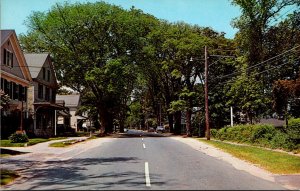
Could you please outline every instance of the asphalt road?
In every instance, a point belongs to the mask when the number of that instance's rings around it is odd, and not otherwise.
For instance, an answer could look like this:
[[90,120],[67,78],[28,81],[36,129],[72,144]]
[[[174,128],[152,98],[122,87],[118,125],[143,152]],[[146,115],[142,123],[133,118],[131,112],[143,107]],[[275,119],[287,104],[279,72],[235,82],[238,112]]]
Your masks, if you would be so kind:
[[[228,163],[206,155],[193,149],[188,145],[167,137],[147,137],[142,132],[132,131],[128,131],[131,137],[114,139],[105,143],[98,147],[93,148],[79,154],[72,158],[58,160],[57,158],[42,163],[29,170],[32,177],[28,179],[24,179],[6,188],[7,189],[21,190],[28,189],[63,189],[90,190],[97,189],[113,190],[158,189],[162,190],[183,189],[203,190],[212,189],[224,189],[236,190],[247,189],[251,190],[260,189],[266,190],[285,189],[279,185],[259,178],[242,171],[237,170]],[[152,133],[149,135],[157,135]]]

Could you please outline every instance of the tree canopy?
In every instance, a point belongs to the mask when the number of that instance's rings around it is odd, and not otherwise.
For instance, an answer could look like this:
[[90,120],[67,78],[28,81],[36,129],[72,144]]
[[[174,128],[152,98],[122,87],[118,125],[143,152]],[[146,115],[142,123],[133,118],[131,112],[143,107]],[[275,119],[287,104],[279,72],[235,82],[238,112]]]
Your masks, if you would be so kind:
[[[280,105],[277,98],[273,97],[273,91],[286,91],[278,86],[277,80],[294,80],[299,76],[300,34],[299,12],[295,11],[274,25],[274,21],[279,18],[281,12],[290,6],[299,6],[299,0],[265,0],[261,1],[249,0],[232,0],[233,4],[240,7],[243,15],[233,20],[233,26],[239,29],[234,39],[226,39],[223,33],[216,32],[211,28],[188,24],[183,22],[171,23],[156,18],[133,7],[128,10],[102,2],[93,3],[57,4],[48,12],[35,12],[28,18],[27,23],[29,30],[28,34],[19,35],[21,46],[25,52],[50,52],[60,83],[82,94],[85,104],[81,111],[90,111],[91,118],[98,120],[107,133],[112,132],[115,124],[119,125],[121,132],[125,125],[140,127],[145,130],[151,126],[167,123],[172,133],[181,134],[183,118],[186,123],[185,133],[189,136],[200,133],[204,128],[204,47],[208,46],[209,60],[209,107],[212,126],[217,129],[229,123],[229,109],[231,105],[236,112],[245,112],[251,123],[253,118],[258,118],[276,110],[272,105],[277,104],[277,113]],[[297,100],[297,94],[292,99]]]

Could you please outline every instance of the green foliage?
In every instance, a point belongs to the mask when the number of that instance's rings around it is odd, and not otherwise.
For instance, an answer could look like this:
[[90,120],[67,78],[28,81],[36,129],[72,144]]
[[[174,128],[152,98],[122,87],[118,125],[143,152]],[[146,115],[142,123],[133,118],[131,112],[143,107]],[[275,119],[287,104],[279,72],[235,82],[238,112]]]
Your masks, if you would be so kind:
[[16,133],[12,134],[9,138],[11,141],[11,143],[25,143],[29,141],[28,136],[26,134],[20,133]]
[[0,98],[1,96],[0,103],[0,110],[6,110],[10,107],[9,106],[10,99],[8,95],[4,93],[4,92],[1,88],[0,91]]
[[244,72],[236,78],[230,88],[227,94],[231,99],[226,103],[229,105],[235,105],[235,107],[239,108],[239,110],[244,112],[249,116],[249,120],[252,124],[253,118],[258,116],[262,113],[261,112],[266,110],[268,105],[270,105],[270,99],[264,94],[263,89],[263,85],[261,82],[257,82],[254,76],[249,76]]
[[211,129],[211,132],[210,133],[212,138],[216,138],[217,136],[218,131],[215,129]]
[[262,139],[264,140],[265,139],[268,141],[270,141],[274,136],[276,132],[275,133],[275,129],[274,126],[270,125],[255,125],[253,129],[251,137],[251,141],[255,143],[256,142]]
[[170,105],[170,109],[168,111],[172,113],[176,112],[177,111],[182,111],[186,109],[187,108],[186,103],[186,101],[184,100],[179,100],[175,101],[172,101]]
[[155,127],[159,124],[157,124],[157,120],[154,118],[148,118],[146,122],[147,123],[149,127]]
[[[299,11],[290,12],[286,17],[282,18],[281,12],[290,7],[299,7],[299,0],[267,0],[259,1],[237,0],[232,0],[232,4],[238,6],[241,10],[241,15],[233,20],[232,25],[239,30],[235,37],[235,42],[238,47],[238,55],[243,60],[237,60],[237,71],[241,71],[241,73],[237,72],[237,76],[230,80],[233,84],[230,88],[228,96],[233,97],[227,101],[232,105],[238,104],[237,109],[246,113],[250,118],[255,117],[259,117],[263,114],[267,114],[271,108],[271,104],[273,101],[273,108],[279,114],[286,113],[287,103],[292,95],[284,88],[280,88],[276,82],[272,91],[273,83],[282,79],[294,79],[298,77],[299,73],[299,68],[298,63],[299,53],[285,54],[281,58],[276,56],[299,45],[300,36]],[[274,61],[274,57],[279,58]],[[258,63],[264,62],[264,65]],[[276,23],[276,20],[281,21]]]
[[300,118],[296,118],[294,119],[295,118],[288,120],[288,126],[286,126],[284,127],[290,139],[296,140],[300,141]]
[[27,23],[30,30],[28,34],[20,36],[21,45],[25,51],[32,52],[41,52],[46,51],[51,53],[56,69],[58,78],[62,84],[82,93],[90,92],[94,94],[95,107],[100,116],[100,121],[107,132],[112,132],[114,118],[122,125],[126,117],[127,109],[126,104],[130,97],[137,76],[136,71],[137,65],[143,62],[144,58],[142,53],[147,35],[158,22],[156,18],[141,11],[133,8],[129,10],[102,2],[91,3],[57,4],[48,12],[35,12],[28,18]]
[[139,127],[142,121],[141,118],[142,120],[141,104],[139,102],[135,101],[134,103],[133,101],[129,107],[128,115],[126,119],[125,124],[126,126],[135,127]]
[[[27,52],[50,52],[57,72],[58,79],[65,85],[81,93],[85,100],[79,112],[87,112],[90,119],[99,125],[99,120],[105,129],[112,132],[113,122],[118,123],[121,127],[124,123],[133,125],[144,124],[146,118],[157,118],[160,110],[167,116],[171,124],[175,118],[176,127],[180,127],[180,115],[172,119],[174,112],[191,111],[194,106],[199,108],[202,115],[204,111],[204,95],[203,91],[204,77],[204,46],[208,47],[209,54],[213,55],[236,56],[237,59],[210,57],[209,78],[209,95],[210,99],[209,108],[213,127],[219,128],[229,123],[229,108],[233,105],[235,111],[246,112],[252,123],[252,119],[266,113],[271,102],[270,91],[270,84],[278,74],[282,77],[295,76],[299,70],[295,63],[290,65],[288,70],[267,73],[267,80],[259,75],[260,71],[273,67],[266,64],[260,68],[248,70],[247,68],[282,52],[299,41],[300,37],[296,12],[278,26],[270,27],[270,21],[276,18],[277,12],[289,5],[294,5],[296,1],[271,0],[259,1],[232,0],[233,4],[241,7],[242,16],[233,21],[233,25],[239,29],[235,39],[226,39],[223,33],[219,33],[208,27],[202,27],[181,22],[175,23],[169,23],[158,19],[135,8],[127,10],[102,2],[91,3],[57,4],[47,12],[34,12],[28,19],[26,23],[29,29],[28,34],[19,37],[23,50]],[[220,135],[222,139],[232,134],[242,140],[253,142],[257,138],[249,139],[250,129],[245,128],[241,136],[236,130],[224,129]],[[268,133],[263,137],[259,137],[260,143],[269,141]],[[234,73],[238,75],[220,79],[218,77]],[[261,136],[261,128],[254,136]],[[190,119],[187,126],[191,127]]]
[[217,139],[222,140],[226,140],[240,143],[244,143],[256,145],[265,147],[274,148],[278,148],[288,150],[294,150],[299,149],[299,144],[291,139],[293,138],[288,134],[283,132],[279,129],[273,128],[275,127],[271,125],[261,124],[256,125],[239,125],[231,127],[225,127],[217,131],[216,130],[212,131],[212,136]]

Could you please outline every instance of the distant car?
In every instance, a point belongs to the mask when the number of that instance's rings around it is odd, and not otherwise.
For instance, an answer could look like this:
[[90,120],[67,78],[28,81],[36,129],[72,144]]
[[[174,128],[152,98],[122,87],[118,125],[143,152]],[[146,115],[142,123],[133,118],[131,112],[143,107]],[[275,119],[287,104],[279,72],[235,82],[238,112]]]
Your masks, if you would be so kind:
[[129,130],[126,128],[124,128],[124,132],[127,132]]
[[165,131],[165,130],[164,126],[157,126],[156,131],[156,132],[160,132],[164,133]]
[[148,132],[155,132],[154,128],[150,127],[148,130]]

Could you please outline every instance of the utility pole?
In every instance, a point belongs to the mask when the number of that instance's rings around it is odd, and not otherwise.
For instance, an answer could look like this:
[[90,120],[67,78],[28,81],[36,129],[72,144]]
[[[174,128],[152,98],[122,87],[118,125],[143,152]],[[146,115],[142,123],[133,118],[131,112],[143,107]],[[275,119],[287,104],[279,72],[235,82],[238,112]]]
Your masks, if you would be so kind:
[[210,140],[210,131],[209,120],[209,116],[208,99],[208,59],[207,46],[205,46],[205,110],[206,126],[206,134],[207,140]]

